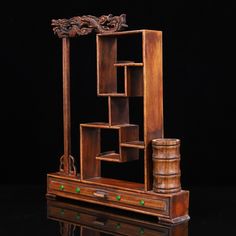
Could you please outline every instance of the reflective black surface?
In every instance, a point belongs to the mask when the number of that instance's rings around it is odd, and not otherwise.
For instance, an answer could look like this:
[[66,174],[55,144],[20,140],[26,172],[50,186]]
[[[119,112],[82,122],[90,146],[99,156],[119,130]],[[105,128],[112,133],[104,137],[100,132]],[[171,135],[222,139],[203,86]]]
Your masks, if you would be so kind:
[[[1,208],[0,220],[1,224],[0,231],[0,235],[61,235],[66,223],[69,224],[65,227],[70,227],[70,232],[74,231],[74,235],[80,235],[81,228],[81,224],[84,226],[89,225],[89,231],[85,226],[83,229],[83,235],[134,235],[138,233],[141,235],[153,235],[153,231],[158,235],[168,235],[171,231],[171,226],[165,226],[155,223],[155,218],[122,211],[113,210],[109,208],[97,207],[94,205],[88,205],[73,201],[66,201],[61,199],[47,203],[45,195],[46,187],[40,186],[20,186],[10,185],[6,186],[2,185],[1,187],[0,204]],[[235,235],[236,231],[235,223],[236,197],[236,187],[197,187],[190,190],[190,215],[191,219],[188,223],[188,235]],[[51,213],[47,215],[49,209],[54,203],[54,209]],[[122,225],[126,225],[120,232],[116,232]],[[186,235],[186,226],[183,234]],[[110,230],[114,225],[114,231]]]

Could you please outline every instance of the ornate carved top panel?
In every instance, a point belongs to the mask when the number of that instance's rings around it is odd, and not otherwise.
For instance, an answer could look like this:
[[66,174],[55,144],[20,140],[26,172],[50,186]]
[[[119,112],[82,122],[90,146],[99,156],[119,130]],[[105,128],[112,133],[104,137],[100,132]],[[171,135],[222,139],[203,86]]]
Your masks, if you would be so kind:
[[54,19],[53,18],[52,23],[54,34],[57,34],[59,38],[73,37],[90,34],[90,33],[94,32],[99,33],[106,33],[120,31],[129,26],[126,23],[126,15],[124,14],[119,15],[121,16],[114,16],[111,14],[108,15],[103,15],[99,17],[91,16],[93,15],[76,16],[69,19],[60,19],[56,20]]

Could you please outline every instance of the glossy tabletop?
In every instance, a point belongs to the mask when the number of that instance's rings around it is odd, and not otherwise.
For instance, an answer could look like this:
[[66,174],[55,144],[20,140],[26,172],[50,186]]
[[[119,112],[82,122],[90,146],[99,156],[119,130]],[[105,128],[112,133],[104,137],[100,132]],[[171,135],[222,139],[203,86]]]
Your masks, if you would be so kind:
[[129,212],[111,209],[95,205],[72,201],[65,201],[64,199],[48,200],[45,196],[46,191],[45,186],[1,185],[0,206],[1,213],[0,214],[0,235],[86,235],[90,236],[123,235],[150,235],[166,236],[171,235],[179,236],[206,235],[235,235],[236,231],[235,223],[236,197],[236,187],[197,187],[190,189],[190,220],[177,226],[160,224],[155,218]]

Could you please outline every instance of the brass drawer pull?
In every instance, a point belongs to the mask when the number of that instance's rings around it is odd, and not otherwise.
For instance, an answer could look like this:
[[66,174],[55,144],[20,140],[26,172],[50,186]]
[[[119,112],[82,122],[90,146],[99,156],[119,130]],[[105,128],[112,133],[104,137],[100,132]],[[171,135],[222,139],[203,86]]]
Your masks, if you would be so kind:
[[107,220],[106,219],[102,219],[98,218],[97,219],[93,221],[93,224],[101,226],[105,226]]
[[97,191],[92,194],[95,196],[101,198],[106,198],[106,193],[105,192]]

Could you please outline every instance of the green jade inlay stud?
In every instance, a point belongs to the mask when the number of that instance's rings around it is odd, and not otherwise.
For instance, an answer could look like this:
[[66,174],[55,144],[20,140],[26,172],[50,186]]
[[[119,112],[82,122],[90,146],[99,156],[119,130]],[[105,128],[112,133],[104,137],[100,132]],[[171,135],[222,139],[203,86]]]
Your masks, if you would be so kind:
[[64,215],[65,211],[64,209],[61,209],[60,212],[61,215]]
[[142,206],[146,203],[145,202],[144,200],[140,200],[139,204]]
[[79,220],[80,220],[80,213],[77,213],[76,215],[76,219]]
[[76,191],[75,189],[76,193],[80,193],[80,188],[78,187],[76,187]]
[[121,224],[119,223],[116,224],[116,229],[120,229],[121,228]]
[[142,236],[144,233],[144,229],[142,228],[141,227],[139,232]]
[[116,198],[116,200],[120,201],[121,200],[121,196],[119,195],[117,195]]
[[64,190],[64,186],[62,185],[60,185],[60,190]]

